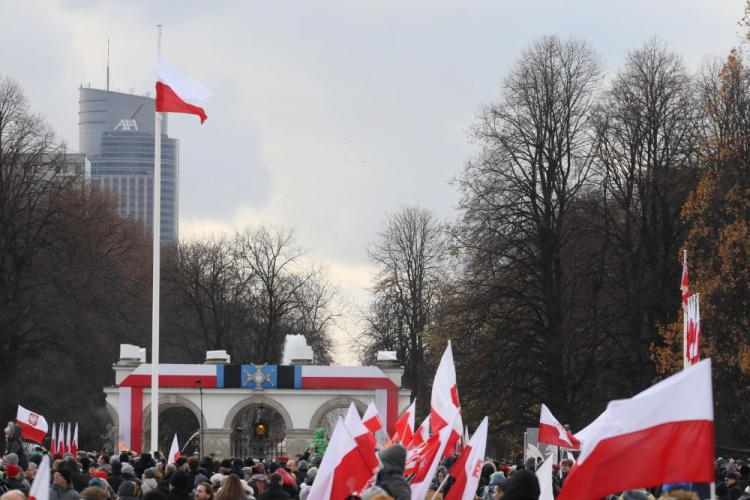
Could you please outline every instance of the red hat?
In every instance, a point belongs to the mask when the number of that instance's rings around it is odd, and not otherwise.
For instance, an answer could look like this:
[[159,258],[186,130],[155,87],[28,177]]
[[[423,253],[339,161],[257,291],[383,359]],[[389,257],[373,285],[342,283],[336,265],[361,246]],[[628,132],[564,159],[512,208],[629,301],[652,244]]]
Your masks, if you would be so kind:
[[20,467],[16,465],[12,464],[6,464],[6,471],[8,475],[8,477],[15,478],[22,472]]
[[105,479],[105,480],[108,479],[108,475],[106,471],[104,470],[95,470],[90,474],[94,477]]

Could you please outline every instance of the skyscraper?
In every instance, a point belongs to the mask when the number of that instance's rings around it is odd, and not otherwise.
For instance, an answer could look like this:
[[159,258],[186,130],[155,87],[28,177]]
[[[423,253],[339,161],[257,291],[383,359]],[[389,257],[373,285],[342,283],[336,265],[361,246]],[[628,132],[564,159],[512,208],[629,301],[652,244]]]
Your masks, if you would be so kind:
[[[143,222],[150,233],[153,225],[154,124],[155,112],[154,99],[144,96],[80,87],[79,92],[79,151],[87,156],[91,164],[91,181],[117,195],[120,215]],[[161,183],[161,233],[160,238],[162,243],[176,243],[178,239],[179,141],[168,137],[168,120],[165,113],[162,124]]]

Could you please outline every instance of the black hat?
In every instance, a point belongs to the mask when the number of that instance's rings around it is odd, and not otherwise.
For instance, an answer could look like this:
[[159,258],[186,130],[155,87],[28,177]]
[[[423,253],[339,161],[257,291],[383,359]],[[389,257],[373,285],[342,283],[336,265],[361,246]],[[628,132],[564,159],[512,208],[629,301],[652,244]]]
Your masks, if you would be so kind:
[[538,480],[535,474],[527,470],[523,469],[521,470],[516,470],[510,477],[505,484],[505,489],[504,500],[535,500],[539,498],[540,492],[540,488]]
[[232,460],[230,459],[223,459],[220,464],[220,467],[227,468],[232,468]]
[[68,468],[63,467],[56,471],[56,472],[63,476],[68,484],[72,483],[71,482],[71,472]]

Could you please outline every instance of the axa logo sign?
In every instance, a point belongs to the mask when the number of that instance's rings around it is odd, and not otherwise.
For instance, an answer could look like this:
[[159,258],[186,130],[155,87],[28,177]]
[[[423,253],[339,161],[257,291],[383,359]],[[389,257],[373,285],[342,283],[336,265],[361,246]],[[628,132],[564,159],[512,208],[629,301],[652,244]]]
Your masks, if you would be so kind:
[[117,124],[114,128],[115,131],[121,131],[119,130],[128,131],[139,131],[138,126],[136,120],[134,119],[122,118]]

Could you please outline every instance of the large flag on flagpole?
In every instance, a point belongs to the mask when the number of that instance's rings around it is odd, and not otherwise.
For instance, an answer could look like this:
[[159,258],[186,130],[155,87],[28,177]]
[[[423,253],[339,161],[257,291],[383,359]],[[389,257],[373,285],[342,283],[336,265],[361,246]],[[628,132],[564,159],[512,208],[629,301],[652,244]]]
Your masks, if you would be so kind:
[[579,441],[568,431],[564,428],[554,416],[546,405],[542,403],[541,410],[539,428],[538,442],[571,449],[578,449],[580,445]]
[[51,482],[50,473],[50,457],[44,454],[39,465],[29,492],[28,500],[49,500],[49,495]]
[[71,430],[71,424],[69,421],[67,424],[67,428],[65,438],[65,444],[64,449],[66,454],[71,452],[71,437],[72,439]]
[[488,421],[486,416],[480,424],[469,441],[465,444],[463,452],[451,468],[449,474],[455,480],[449,491],[445,496],[445,500],[473,500],[478,486],[482,467],[485,457],[485,450],[487,437]]
[[181,74],[159,59],[157,67],[156,100],[155,104],[157,112],[170,112],[194,114],[200,117],[201,123],[205,122],[207,115],[202,107],[202,102],[213,95],[205,85],[190,77]]
[[683,368],[687,368],[690,364],[688,358],[688,303],[690,294],[689,283],[687,259],[687,250],[683,250],[683,266],[680,286],[683,314],[683,342],[682,346],[683,352]]
[[700,297],[697,293],[690,296],[688,300],[688,304],[685,316],[687,318],[686,347],[687,364],[691,366],[699,362],[700,358],[699,353],[699,346],[701,333],[700,320]]
[[567,478],[557,500],[591,500],[601,498],[616,492],[668,483],[684,482],[711,483],[714,479],[714,426],[710,359],[707,359],[660,382],[630,399],[611,401],[602,415],[588,428],[577,462]]
[[48,425],[46,419],[42,416],[27,409],[20,405],[18,405],[17,410],[16,423],[21,427],[22,431],[21,437],[39,444],[43,443],[48,431]]

